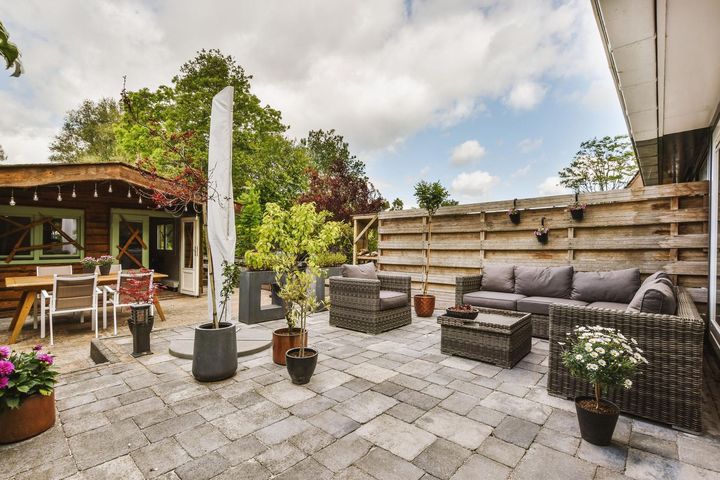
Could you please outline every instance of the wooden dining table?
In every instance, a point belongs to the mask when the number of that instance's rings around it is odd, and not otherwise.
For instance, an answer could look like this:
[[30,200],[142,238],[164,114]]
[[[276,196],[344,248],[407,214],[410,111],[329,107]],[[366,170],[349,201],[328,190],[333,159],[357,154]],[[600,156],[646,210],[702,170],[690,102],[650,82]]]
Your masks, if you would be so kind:
[[[54,275],[48,275],[46,276],[29,276],[7,277],[5,280],[5,285],[7,289],[21,292],[21,296],[9,328],[10,334],[8,344],[15,344],[37,295],[43,290],[49,290],[53,289]],[[98,275],[98,285],[117,285],[118,273],[110,273],[109,275]],[[165,321],[165,317],[157,295],[154,300],[154,306],[161,321]],[[155,272],[153,276],[153,280],[159,280],[169,277],[165,274]]]

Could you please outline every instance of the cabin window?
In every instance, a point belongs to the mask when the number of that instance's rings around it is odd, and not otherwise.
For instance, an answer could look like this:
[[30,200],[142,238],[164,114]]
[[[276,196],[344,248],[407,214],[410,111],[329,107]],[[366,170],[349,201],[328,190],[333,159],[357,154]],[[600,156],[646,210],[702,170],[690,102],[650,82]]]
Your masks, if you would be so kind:
[[170,251],[174,250],[174,223],[163,223],[157,225],[157,250]]
[[79,260],[82,256],[84,211],[77,210],[14,206],[1,206],[0,211],[0,264],[17,264],[50,263],[60,261]]

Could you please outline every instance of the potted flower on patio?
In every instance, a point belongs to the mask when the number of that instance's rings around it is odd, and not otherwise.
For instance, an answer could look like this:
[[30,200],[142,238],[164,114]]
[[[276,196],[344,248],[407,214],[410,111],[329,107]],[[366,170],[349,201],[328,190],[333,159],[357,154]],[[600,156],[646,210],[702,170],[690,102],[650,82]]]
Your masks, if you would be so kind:
[[103,255],[97,259],[97,263],[99,267],[101,275],[107,275],[110,273],[110,269],[115,259],[112,255]]
[[415,196],[418,202],[419,207],[426,210],[428,219],[427,224],[428,229],[426,247],[426,257],[423,266],[423,286],[422,293],[414,296],[414,306],[416,314],[420,317],[427,317],[432,316],[435,308],[435,296],[427,293],[428,291],[431,247],[432,231],[432,219],[436,212],[449,197],[448,191],[441,185],[439,181],[431,183],[424,181],[420,181],[415,187]]
[[648,363],[634,338],[628,338],[616,329],[598,326],[577,326],[572,333],[568,333],[568,342],[559,342],[564,349],[560,357],[572,376],[591,383],[595,396],[579,396],[574,399],[582,438],[591,443],[603,446],[610,444],[619,414],[619,408],[613,403],[600,397],[605,390],[616,388],[628,389],[632,387],[631,377],[635,374],[639,366]]
[[98,262],[96,258],[90,256],[86,256],[81,260],[81,264],[83,268],[83,273],[94,273],[97,266],[98,266]]
[[58,373],[53,367],[54,357],[48,353],[41,353],[42,345],[36,345],[31,352],[14,352],[7,346],[0,346],[0,444],[16,442],[38,435],[53,426],[56,420],[54,390]]

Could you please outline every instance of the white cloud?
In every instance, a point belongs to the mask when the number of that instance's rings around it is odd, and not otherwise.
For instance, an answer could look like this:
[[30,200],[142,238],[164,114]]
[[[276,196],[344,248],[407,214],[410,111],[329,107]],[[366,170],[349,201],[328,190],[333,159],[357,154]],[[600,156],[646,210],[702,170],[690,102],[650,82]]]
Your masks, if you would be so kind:
[[178,68],[200,48],[217,48],[234,56],[252,78],[253,90],[264,103],[280,109],[293,137],[303,137],[309,129],[334,128],[346,137],[356,151],[390,150],[418,132],[432,126],[448,127],[476,115],[488,101],[503,100],[514,109],[530,109],[541,101],[553,80],[567,77],[580,78],[588,88],[598,82],[613,89],[591,8],[586,1],[458,0],[445,2],[390,0],[355,2],[329,0],[285,1],[216,1],[210,9],[205,3],[189,0],[125,1],[99,0],[91,5],[81,0],[54,2],[30,0],[0,3],[0,17],[22,51],[26,74],[18,79],[0,78],[0,91],[12,96],[22,111],[40,113],[18,117],[0,114],[0,142],[13,148],[19,161],[37,161],[48,156],[47,147],[66,110],[77,107],[84,98],[117,97],[125,74],[130,90],[167,84]]
[[539,195],[543,196],[558,195],[573,192],[567,188],[560,185],[560,178],[556,176],[550,176],[545,179],[538,187],[538,191]]
[[464,165],[476,162],[482,158],[486,153],[486,149],[476,140],[468,140],[457,146],[453,149],[451,157],[451,163],[454,165]]
[[477,201],[485,199],[493,186],[497,185],[500,181],[499,177],[494,176],[484,171],[479,170],[468,173],[463,172],[453,179],[451,185],[451,189],[453,193],[462,200],[471,201]]
[[532,164],[530,163],[514,171],[510,176],[513,178],[521,177],[527,175],[529,172],[531,168]]
[[526,138],[520,141],[518,145],[519,150],[523,153],[528,153],[532,151],[536,150],[542,146],[543,142],[543,138],[540,137],[536,138]]
[[505,102],[511,107],[517,110],[530,110],[539,104],[544,98],[547,88],[537,83],[528,81],[522,81],[514,86],[505,98]]

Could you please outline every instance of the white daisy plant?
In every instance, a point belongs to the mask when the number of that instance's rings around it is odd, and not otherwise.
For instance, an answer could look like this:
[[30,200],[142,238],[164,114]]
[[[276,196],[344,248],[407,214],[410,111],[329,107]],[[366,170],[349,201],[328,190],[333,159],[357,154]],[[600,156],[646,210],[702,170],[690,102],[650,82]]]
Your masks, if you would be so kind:
[[615,388],[631,389],[633,382],[629,379],[637,372],[638,368],[649,363],[634,338],[628,338],[616,329],[598,326],[576,326],[573,332],[567,334],[567,342],[558,342],[563,350],[561,356],[563,363],[574,377],[586,380],[594,386],[596,403],[596,409],[599,404],[602,391]]

